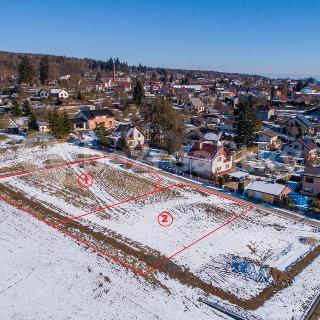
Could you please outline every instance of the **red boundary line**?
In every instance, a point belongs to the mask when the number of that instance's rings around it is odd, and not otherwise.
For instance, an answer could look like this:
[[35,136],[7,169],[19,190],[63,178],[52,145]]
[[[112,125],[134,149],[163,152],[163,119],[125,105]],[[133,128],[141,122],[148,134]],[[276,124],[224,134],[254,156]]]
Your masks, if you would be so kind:
[[0,199],[22,211],[30,215],[38,220],[43,222],[49,226],[66,235],[72,238],[90,248],[97,252],[103,256],[108,258],[116,262],[134,272],[141,275],[144,275],[144,273],[128,264],[113,256],[107,253],[99,248],[65,230],[63,230],[59,228],[53,223],[39,216],[32,211],[22,206],[17,202],[8,197],[5,196],[0,194]]
[[117,160],[121,162],[125,163],[133,167],[139,168],[148,173],[154,175],[157,179],[155,186],[156,189],[160,184],[163,179],[161,178],[159,174],[152,170],[149,170],[142,166],[112,155],[103,155],[105,156],[98,157],[94,157],[86,159],[59,164],[55,165],[51,165],[35,169],[24,171],[19,171],[17,172],[0,175],[0,180],[3,179],[13,177],[17,177],[30,174],[32,173],[36,173],[44,171],[56,169],[60,169],[66,167],[80,164],[90,162],[92,162],[104,159],[108,159]]
[[17,177],[30,174],[48,170],[57,169],[74,165],[83,164],[81,163],[96,161],[107,158],[110,158],[109,155],[104,155],[106,156],[96,157],[90,158],[71,162],[61,163],[63,164],[51,165],[31,170],[26,171],[22,171],[11,173],[0,175],[0,180],[5,178],[16,177]]
[[[83,214],[75,217],[69,218],[58,223],[53,223],[39,216],[32,211],[22,206],[17,202],[5,196],[0,194],[0,199],[22,211],[43,222],[64,234],[72,238],[97,252],[103,256],[112,260],[127,268],[137,274],[144,276],[148,275],[165,263],[202,240],[210,236],[222,228],[241,218],[254,207],[243,202],[224,195],[219,194],[194,185],[181,183],[162,187],[158,187],[162,180],[159,174],[151,170],[150,171],[146,171],[145,167],[133,163],[110,155],[106,155],[102,157],[96,157],[52,166],[48,166],[34,170],[18,172],[0,176],[0,180],[9,177],[15,177],[47,170],[57,169],[86,162],[91,162],[106,158],[110,158],[118,160],[121,162],[127,163],[131,166],[141,168],[148,173],[153,174],[158,178],[154,189],[150,192],[115,203]],[[69,221],[75,220],[88,215],[97,213],[105,210],[131,201],[135,201],[147,196],[170,188],[177,187],[177,186],[182,187],[186,186],[210,194],[220,197],[247,207],[248,208],[239,214],[233,217],[222,224],[184,247],[175,253],[165,258],[155,265],[151,266],[148,270],[144,272],[134,267],[111,255],[99,248],[65,230],[62,230],[60,226]]]

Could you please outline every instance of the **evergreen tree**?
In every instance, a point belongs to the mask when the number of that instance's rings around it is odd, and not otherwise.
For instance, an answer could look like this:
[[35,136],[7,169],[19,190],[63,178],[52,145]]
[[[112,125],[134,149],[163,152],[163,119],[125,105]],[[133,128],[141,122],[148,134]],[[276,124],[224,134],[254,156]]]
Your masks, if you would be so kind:
[[123,134],[119,139],[117,143],[117,149],[124,151],[128,149],[128,144],[125,136]]
[[105,127],[103,123],[101,123],[96,127],[95,131],[96,135],[101,146],[105,147],[111,144],[111,140],[108,136],[107,138],[107,132]]
[[137,79],[133,92],[133,98],[135,102],[137,105],[141,105],[142,100],[144,97],[144,89],[142,83],[138,80]]
[[67,113],[65,110],[62,114],[59,114],[57,110],[55,108],[53,111],[49,111],[48,118],[50,131],[52,135],[58,138],[62,138],[67,136],[70,131],[70,124]]
[[25,115],[30,115],[31,113],[31,106],[29,100],[24,100],[22,107],[23,113]]
[[20,83],[24,83],[31,84],[34,78],[34,70],[29,58],[25,55],[26,56],[23,56],[18,66],[18,70],[19,80]]
[[79,89],[77,96],[78,100],[83,101],[85,100],[85,96]]
[[220,176],[219,178],[218,176],[218,181],[220,189],[221,187],[222,189],[225,183],[225,179],[224,176]]
[[299,80],[298,81],[295,89],[298,93],[299,92],[303,89],[304,85],[304,83],[301,79]]
[[70,132],[70,124],[67,112],[64,110],[61,116],[59,116],[59,121],[60,137],[64,137],[68,135]]
[[48,117],[49,126],[51,134],[56,137],[60,136],[59,135],[59,115],[56,109],[53,109],[53,111],[51,110],[49,110]]
[[309,78],[308,79],[307,77],[306,82],[308,86],[312,84],[315,84],[316,83],[316,79],[311,77]]
[[13,108],[12,109],[12,115],[15,116],[20,116],[21,114],[21,108],[17,100],[15,99],[13,99],[12,104]]
[[41,58],[39,65],[39,67],[40,81],[42,85],[45,85],[49,77],[49,60],[47,56],[45,56]]
[[39,125],[36,117],[34,113],[32,112],[29,117],[28,124],[29,131],[30,130],[38,131],[39,129]]
[[238,192],[239,194],[243,194],[244,190],[244,182],[243,181],[239,181],[238,184]]
[[239,147],[243,147],[243,146],[247,147],[252,145],[254,137],[254,130],[256,123],[255,119],[252,105],[252,101],[250,98],[248,99],[242,97],[238,106],[234,112],[236,127],[236,132],[235,141]]

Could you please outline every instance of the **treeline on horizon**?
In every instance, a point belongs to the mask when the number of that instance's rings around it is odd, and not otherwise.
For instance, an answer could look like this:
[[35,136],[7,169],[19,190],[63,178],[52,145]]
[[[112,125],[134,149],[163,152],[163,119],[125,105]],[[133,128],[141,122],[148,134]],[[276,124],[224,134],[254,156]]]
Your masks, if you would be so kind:
[[[61,56],[43,54],[23,53],[4,52],[0,50],[0,73],[12,73],[16,74],[18,70],[18,66],[23,56],[28,56],[29,59],[35,70],[38,68],[41,58],[46,57],[48,58],[50,66],[50,74],[52,78],[57,78],[60,76],[68,74],[75,75],[75,74],[82,75],[87,72],[93,71],[98,72],[111,72],[113,65],[113,58],[110,57],[107,61],[105,61],[87,58],[81,58]],[[114,58],[116,70],[126,72],[130,69],[126,62],[121,62],[118,58]]]
[[209,71],[193,70],[152,67],[143,66],[141,63],[136,66],[129,66],[127,62],[121,62],[118,57],[114,59],[110,57],[109,59],[105,61],[91,58],[83,58],[60,56],[48,54],[28,53],[20,53],[0,51],[0,76],[6,74],[17,74],[18,66],[23,56],[27,56],[36,70],[42,57],[46,56],[48,58],[50,66],[50,78],[57,78],[65,74],[75,75],[82,75],[87,72],[104,73],[111,73],[113,65],[113,59],[115,62],[116,70],[126,73],[138,71],[138,72],[155,71],[159,73],[164,70],[168,72],[182,73],[193,72],[197,73],[200,75],[214,77],[222,77],[227,76],[236,77],[238,76],[243,78],[250,77],[257,77],[261,78],[261,76],[256,76],[245,74],[221,72],[219,71]]

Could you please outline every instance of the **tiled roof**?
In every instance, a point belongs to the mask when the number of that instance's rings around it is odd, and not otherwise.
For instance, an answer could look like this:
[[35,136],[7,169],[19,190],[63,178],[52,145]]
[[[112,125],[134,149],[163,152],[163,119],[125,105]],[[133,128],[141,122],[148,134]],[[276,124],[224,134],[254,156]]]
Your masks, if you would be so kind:
[[114,114],[108,109],[103,109],[99,110],[88,110],[82,111],[82,115],[83,114],[89,119],[94,119],[96,117],[103,116],[114,117]]
[[188,152],[187,151],[186,157],[198,159],[207,160],[211,160],[216,154],[219,148],[211,143],[208,143],[205,142],[201,143],[194,143]]
[[263,134],[264,134],[272,138],[277,136],[280,135],[276,132],[271,130],[266,130],[260,133]]
[[298,143],[299,141],[303,146],[309,150],[312,150],[317,148],[317,146],[311,139],[306,141],[305,139],[301,138],[297,139]]

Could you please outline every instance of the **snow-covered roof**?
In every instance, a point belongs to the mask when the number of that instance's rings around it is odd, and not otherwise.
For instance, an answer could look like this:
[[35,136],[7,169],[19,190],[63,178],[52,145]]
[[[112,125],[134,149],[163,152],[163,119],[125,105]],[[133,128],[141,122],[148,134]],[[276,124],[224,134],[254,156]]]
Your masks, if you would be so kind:
[[47,126],[50,124],[47,122],[41,121],[37,124],[39,124],[39,126]]
[[51,94],[57,94],[61,92],[62,91],[66,91],[63,89],[52,89],[50,90]]
[[231,177],[239,179],[242,178],[249,176],[249,173],[247,172],[240,171],[236,171],[234,172],[233,172],[229,174],[227,174]]
[[218,135],[212,132],[209,132],[204,135],[205,140],[212,141],[219,141],[220,139],[220,135]]
[[256,182],[252,182],[248,187],[248,190],[251,190],[269,194],[279,196],[283,191],[286,187],[286,186],[281,184],[275,183],[268,181],[254,181]]

